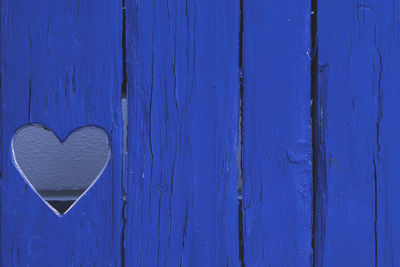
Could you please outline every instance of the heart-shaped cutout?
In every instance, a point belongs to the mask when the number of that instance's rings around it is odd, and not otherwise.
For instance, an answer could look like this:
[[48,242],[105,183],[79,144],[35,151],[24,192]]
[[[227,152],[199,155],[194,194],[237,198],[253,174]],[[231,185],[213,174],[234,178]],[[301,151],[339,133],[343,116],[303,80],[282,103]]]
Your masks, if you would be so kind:
[[62,142],[48,127],[38,124],[33,124],[24,126],[17,130],[12,140],[12,152],[15,165],[21,175],[31,187],[56,214],[61,216],[70,210],[75,203],[90,189],[100,176],[106,167],[109,160],[111,151],[107,134],[103,129],[95,126],[90,126],[79,128],[70,133],[66,140]]

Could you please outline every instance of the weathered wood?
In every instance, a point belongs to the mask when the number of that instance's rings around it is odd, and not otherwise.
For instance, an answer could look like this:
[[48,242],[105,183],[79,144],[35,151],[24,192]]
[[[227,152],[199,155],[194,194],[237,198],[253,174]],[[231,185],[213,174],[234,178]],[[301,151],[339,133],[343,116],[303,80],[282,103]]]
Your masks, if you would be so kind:
[[126,244],[125,261],[127,266],[239,266],[238,250],[237,166],[236,160],[238,137],[239,83],[238,68],[238,44],[239,8],[237,0],[176,1],[139,1],[127,0],[127,73],[129,120],[128,144],[129,148],[126,218]]
[[[399,227],[400,223],[400,162],[399,164],[400,156],[400,87],[400,29],[398,26],[400,23],[400,14],[399,3],[395,1],[380,1],[376,0],[369,13],[374,16],[376,23],[375,35],[377,56],[374,57],[375,98],[379,105],[374,106],[377,115],[376,126],[375,164],[376,174],[375,176],[376,192],[376,234],[377,238],[376,243],[377,266],[400,266],[400,231]],[[362,11],[367,14],[367,9]]]
[[[318,241],[323,245],[318,252],[318,262],[327,266],[398,266],[400,262],[399,250],[400,244],[398,227],[400,216],[398,211],[399,197],[399,167],[400,145],[399,138],[400,130],[398,121],[400,109],[399,102],[400,96],[398,88],[400,64],[399,39],[399,10],[395,1],[382,1],[374,0],[367,3],[356,1],[321,1],[318,16],[319,31],[320,91],[326,94],[325,108],[326,114],[326,165],[327,173],[325,214],[326,218],[325,239]],[[330,16],[336,12],[340,12],[341,16]]]
[[[1,4],[1,49],[2,137],[3,173],[1,183],[1,266],[117,266],[121,265],[122,239],[121,152],[122,144],[122,130],[120,116],[120,97],[122,78],[122,9],[120,1],[100,1],[96,0],[82,1],[60,1],[42,0],[38,1],[4,0]],[[11,139],[16,129],[30,122],[38,122],[49,126],[62,140],[75,128],[89,124],[97,125],[105,129],[109,136],[112,149],[111,159],[104,173],[88,193],[63,217],[56,216],[29,187],[13,165],[10,146]]]
[[312,158],[310,100],[311,94],[310,75],[310,9],[311,5],[310,1],[273,1],[244,1],[243,10],[244,23],[243,28],[243,175],[244,182],[243,199],[244,225],[244,266],[310,266],[312,262]]
[[[355,0],[349,1],[344,0],[332,1],[323,0],[318,3],[318,85],[320,122],[318,131],[325,133],[321,142],[321,153],[317,159],[323,168],[318,178],[321,182],[318,189],[321,201],[315,212],[322,222],[316,234],[316,244],[315,259],[317,266],[390,266],[381,264],[378,257],[377,237],[383,234],[378,224],[382,222],[378,213],[383,216],[387,211],[377,209],[377,194],[381,195],[380,183],[387,179],[391,180],[396,171],[392,169],[396,164],[387,168],[388,174],[386,178],[382,177],[381,163],[383,154],[382,135],[383,96],[387,93],[388,98],[398,99],[393,78],[383,73],[395,65],[389,48],[394,37],[389,30],[393,10],[378,0],[370,1],[365,4]],[[396,144],[393,138],[387,138],[385,148]],[[386,13],[391,19],[385,19],[386,23],[382,23]],[[386,118],[393,121],[393,114]],[[389,154],[388,163],[394,154]],[[397,111],[393,105],[388,108]]]

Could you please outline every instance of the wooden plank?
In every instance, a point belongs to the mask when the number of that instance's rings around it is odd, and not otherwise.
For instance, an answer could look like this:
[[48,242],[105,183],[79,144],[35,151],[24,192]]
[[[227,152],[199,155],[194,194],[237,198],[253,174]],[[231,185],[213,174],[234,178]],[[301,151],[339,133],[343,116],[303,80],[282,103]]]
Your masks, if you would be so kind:
[[375,164],[376,173],[375,178],[375,218],[376,228],[375,232],[376,236],[376,266],[400,266],[400,256],[398,252],[400,249],[400,231],[398,226],[400,223],[400,214],[399,210],[400,198],[399,192],[400,188],[400,179],[399,181],[400,170],[398,161],[400,157],[400,142],[399,138],[400,130],[399,120],[400,110],[399,102],[400,98],[400,92],[399,88],[400,80],[399,74],[400,66],[400,50],[399,27],[399,6],[397,2],[383,1],[374,1],[372,8],[369,12],[364,8],[363,13],[369,13],[364,16],[373,16],[376,25],[374,31],[374,46],[376,49],[376,55],[374,59],[375,97],[378,104],[374,106],[376,113],[376,129]]
[[[3,171],[1,193],[1,266],[121,266],[122,240],[121,160],[122,134],[120,116],[120,100],[122,77],[122,7],[120,1],[105,1],[91,0],[87,1],[15,0],[4,0],[1,4],[1,73],[2,107]],[[14,132],[20,127],[30,122],[38,122],[47,125],[63,140],[75,128],[89,124],[97,125],[105,129],[109,136],[112,148],[112,154],[109,164],[102,176],[87,194],[63,217],[56,216],[29,187],[18,173],[12,162],[10,144]]]
[[237,166],[236,159],[238,139],[239,86],[238,65],[238,44],[239,8],[237,0],[216,1],[212,0],[198,1],[129,1],[127,3],[127,73],[129,120],[128,146],[129,150],[127,186],[126,229],[126,245],[125,260],[126,266],[239,266],[238,249]]
[[[322,143],[324,152],[318,159],[325,169],[319,178],[322,182],[318,192],[324,195],[316,213],[324,223],[320,226],[317,234],[315,258],[317,266],[381,266],[378,262],[376,240],[379,233],[377,226],[376,194],[378,190],[378,182],[381,177],[381,132],[383,84],[384,58],[378,41],[381,36],[389,42],[390,34],[378,34],[383,13],[379,8],[381,1],[371,1],[364,3],[354,0],[350,1],[342,0],[333,2],[325,0],[318,2],[318,77],[319,109],[318,113],[322,114],[320,131],[325,133]],[[385,59],[389,60],[389,54],[385,54]]]
[[244,1],[243,10],[243,146],[243,177],[244,181],[243,198],[244,226],[244,266],[310,266],[312,262],[312,154],[310,100],[311,94],[310,75],[310,9],[311,5],[310,1]]

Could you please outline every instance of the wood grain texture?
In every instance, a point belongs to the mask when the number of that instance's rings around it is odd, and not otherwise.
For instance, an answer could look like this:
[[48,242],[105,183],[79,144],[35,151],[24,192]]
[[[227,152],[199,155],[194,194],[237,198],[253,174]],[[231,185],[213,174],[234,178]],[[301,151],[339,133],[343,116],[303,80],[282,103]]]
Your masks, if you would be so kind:
[[[38,1],[4,0],[1,4],[1,76],[2,106],[3,174],[1,182],[1,266],[117,266],[121,265],[122,241],[121,159],[122,137],[120,114],[120,100],[122,77],[122,9],[120,1],[60,1],[42,0]],[[30,122],[38,122],[49,126],[62,140],[75,128],[89,124],[97,125],[105,129],[109,136],[112,149],[112,156],[104,173],[88,193],[63,217],[56,216],[29,187],[18,173],[12,162],[10,143],[15,130]]]
[[[318,41],[319,81],[320,107],[322,131],[326,133],[323,141],[325,154],[319,161],[325,161],[325,175],[319,178],[324,180],[324,187],[319,190],[324,196],[324,201],[317,212],[324,222],[320,229],[323,233],[316,242],[320,245],[316,247],[316,266],[390,266],[378,264],[376,240],[381,233],[378,229],[376,199],[382,175],[381,165],[382,155],[382,99],[384,92],[383,82],[384,61],[389,60],[380,45],[380,38],[385,38],[388,43],[392,37],[388,32],[380,34],[381,23],[383,16],[377,8],[380,1],[371,1],[367,4],[356,1],[323,1],[318,2]],[[390,92],[394,89],[388,87]]]
[[[318,252],[318,263],[325,266],[398,266],[400,262],[399,250],[400,244],[398,226],[400,222],[399,203],[399,178],[400,171],[398,161],[400,155],[399,128],[399,104],[400,94],[398,89],[400,64],[399,35],[399,5],[393,1],[380,1],[376,0],[363,3],[355,1],[320,1],[318,18],[319,38],[320,91],[326,95],[325,107],[326,113],[326,181],[326,213],[325,238],[319,242],[323,245]],[[340,12],[341,16],[329,16],[336,13]]]
[[310,66],[311,60],[308,54],[310,46],[310,1],[244,1],[243,12],[244,21],[243,34],[243,172],[244,183],[243,200],[244,224],[244,266],[311,266],[312,262],[312,155],[310,101],[311,94],[310,77]]
[[238,1],[216,1],[212,0],[198,1],[139,1],[127,0],[127,73],[129,120],[128,146],[129,150],[127,186],[125,266],[239,266],[238,247],[237,169],[236,159],[238,139],[239,84],[238,65],[238,42],[239,10]]
[[400,115],[400,92],[399,88],[400,84],[400,19],[400,9],[399,2],[393,1],[375,1],[371,11],[375,18],[376,22],[375,41],[376,39],[376,49],[378,57],[375,64],[375,74],[374,76],[377,81],[375,96],[378,102],[376,126],[377,126],[375,154],[376,178],[376,244],[377,266],[400,266],[400,231],[399,227],[400,223],[400,166],[399,162],[400,158],[400,125],[399,121]]

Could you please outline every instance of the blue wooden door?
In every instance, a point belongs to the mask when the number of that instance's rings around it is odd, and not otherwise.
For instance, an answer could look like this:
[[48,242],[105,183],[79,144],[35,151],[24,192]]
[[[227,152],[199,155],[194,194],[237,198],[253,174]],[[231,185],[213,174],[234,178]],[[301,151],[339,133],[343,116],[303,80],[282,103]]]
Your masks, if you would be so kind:
[[[400,157],[399,126],[399,7],[394,1],[318,0],[295,1],[233,0],[119,0],[1,0],[0,60],[1,64],[0,117],[0,266],[360,266],[400,266],[400,255],[398,177],[400,170],[396,161]],[[41,124],[65,143],[77,130],[95,126],[106,134],[111,157],[99,178],[70,209],[60,212],[50,209],[17,163],[14,141],[21,128]]]

